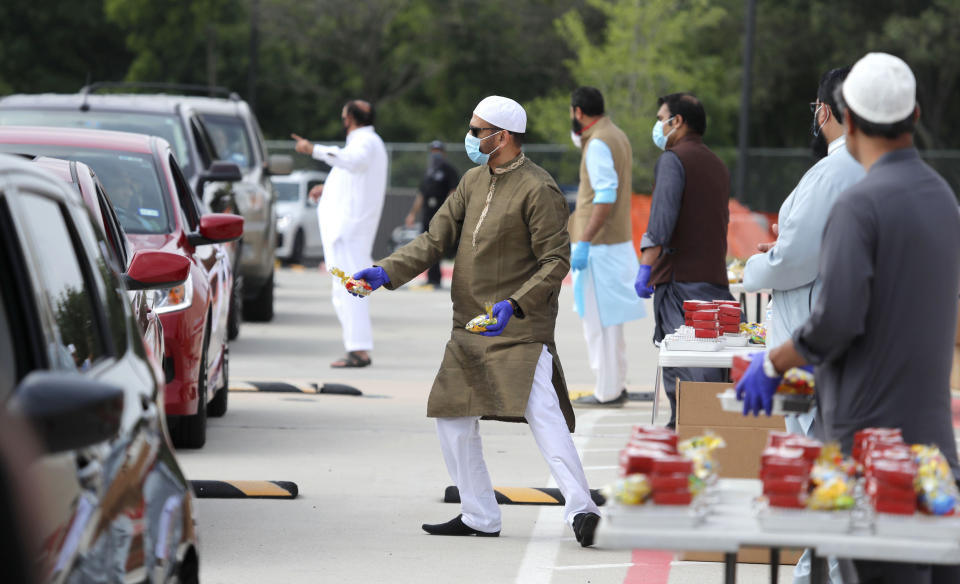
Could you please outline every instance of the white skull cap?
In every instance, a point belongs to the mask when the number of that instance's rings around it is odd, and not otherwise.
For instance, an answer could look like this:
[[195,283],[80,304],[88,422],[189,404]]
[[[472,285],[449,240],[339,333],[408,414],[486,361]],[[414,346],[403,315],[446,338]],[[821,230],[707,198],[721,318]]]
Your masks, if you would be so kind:
[[498,96],[488,96],[477,105],[473,113],[491,124],[511,132],[520,133],[525,133],[527,118],[524,108],[517,102],[509,98]]
[[842,85],[842,96],[847,105],[859,117],[869,122],[880,124],[890,124],[904,120],[913,113],[916,105],[916,80],[909,66],[901,58],[885,53],[873,52],[866,55],[856,62]]

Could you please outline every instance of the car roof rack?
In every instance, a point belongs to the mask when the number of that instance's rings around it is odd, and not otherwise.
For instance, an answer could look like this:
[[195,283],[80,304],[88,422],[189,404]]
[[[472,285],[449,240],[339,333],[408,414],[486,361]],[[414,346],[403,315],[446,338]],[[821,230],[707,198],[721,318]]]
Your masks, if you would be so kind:
[[168,92],[172,91],[201,93],[205,93],[212,97],[218,96],[227,98],[233,101],[241,101],[240,95],[224,87],[195,84],[188,84],[157,82],[95,82],[83,86],[79,92],[85,97],[102,89],[114,88],[123,89],[153,89]]

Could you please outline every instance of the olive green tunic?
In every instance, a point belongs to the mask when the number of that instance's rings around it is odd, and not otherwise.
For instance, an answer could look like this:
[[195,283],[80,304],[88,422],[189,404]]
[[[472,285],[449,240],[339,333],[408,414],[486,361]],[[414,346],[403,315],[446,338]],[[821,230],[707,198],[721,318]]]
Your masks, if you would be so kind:
[[[457,249],[451,291],[453,306],[452,334],[428,400],[428,417],[480,416],[491,419],[522,422],[543,344],[553,356],[553,384],[570,432],[574,430],[575,420],[554,341],[554,334],[561,283],[569,269],[569,238],[566,226],[569,215],[567,204],[553,177],[522,154],[493,172],[486,165],[469,170],[429,224],[429,230],[378,263],[390,277],[389,289],[400,287],[439,260],[447,250]],[[512,297],[518,304],[523,316],[514,315],[500,336],[488,337],[466,331],[464,325],[491,304]]]

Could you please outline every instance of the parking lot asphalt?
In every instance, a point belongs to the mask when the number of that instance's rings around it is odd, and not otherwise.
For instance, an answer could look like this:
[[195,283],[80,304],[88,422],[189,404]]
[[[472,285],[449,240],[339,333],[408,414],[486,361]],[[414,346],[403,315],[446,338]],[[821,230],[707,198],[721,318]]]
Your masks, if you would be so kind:
[[[204,449],[177,453],[190,480],[277,480],[297,482],[300,493],[296,500],[206,499],[198,501],[202,583],[312,583],[425,582],[555,584],[582,583],[702,583],[723,581],[721,564],[671,562],[669,555],[581,548],[563,522],[561,506],[503,506],[503,531],[500,538],[448,538],[428,536],[420,530],[421,523],[443,522],[458,514],[458,506],[441,502],[449,479],[441,458],[433,421],[425,417],[426,399],[450,331],[449,292],[379,291],[370,298],[376,345],[371,368],[334,371],[328,364],[343,354],[339,326],[330,304],[330,277],[315,268],[283,268],[277,272],[276,317],[270,324],[244,323],[239,339],[231,343],[231,381],[286,381],[298,384],[344,383],[361,389],[362,397],[300,393],[231,392],[227,416],[211,420],[208,441]],[[630,402],[621,410],[579,410],[576,438],[591,487],[598,488],[616,477],[617,456],[633,424],[649,420],[650,402]],[[484,452],[495,486],[530,487],[555,486],[525,424],[483,422]],[[580,322],[573,310],[571,290],[564,287],[557,329],[558,350],[572,392],[593,387]],[[656,354],[651,342],[652,316],[625,326],[630,363],[628,390],[651,390]],[[767,566],[740,566],[738,582],[766,582]],[[780,581],[789,581],[790,568],[783,567]]]

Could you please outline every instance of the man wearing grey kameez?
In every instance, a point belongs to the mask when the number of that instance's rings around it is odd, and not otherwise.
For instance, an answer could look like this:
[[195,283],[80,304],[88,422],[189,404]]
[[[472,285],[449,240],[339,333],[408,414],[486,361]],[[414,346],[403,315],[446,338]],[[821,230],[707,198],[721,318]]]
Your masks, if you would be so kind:
[[[865,178],[838,197],[824,230],[819,265],[822,287],[811,315],[787,343],[755,356],[736,389],[747,413],[769,408],[783,371],[809,363],[814,364],[823,438],[840,442],[845,453],[850,454],[855,432],[868,427],[900,428],[906,443],[937,445],[958,477],[957,455],[951,416],[949,382],[960,285],[960,218],[955,197],[947,182],[921,160],[913,144],[913,131],[920,112],[916,104],[916,78],[901,59],[884,53],[870,53],[856,63],[843,84],[837,100],[844,113],[848,152],[868,171]],[[960,582],[960,567],[865,561],[854,561],[859,581],[886,584],[943,584]]]
[[[447,523],[422,526],[429,534],[498,536],[502,519],[482,453],[478,422],[480,418],[529,423],[535,439],[565,499],[565,519],[583,546],[591,546],[599,515],[571,437],[574,418],[554,341],[560,286],[569,269],[570,243],[566,227],[569,212],[563,195],[549,174],[524,156],[521,147],[527,116],[518,102],[494,95],[481,101],[475,109],[465,141],[466,152],[479,166],[468,171],[429,224],[428,231],[377,264],[354,275],[375,289],[382,285],[392,290],[408,282],[456,246],[456,257],[451,289],[453,304],[452,334],[428,400],[427,416],[437,418],[438,433],[447,468],[460,493],[462,514]],[[464,326],[490,304],[497,322],[481,334],[468,332]]]

